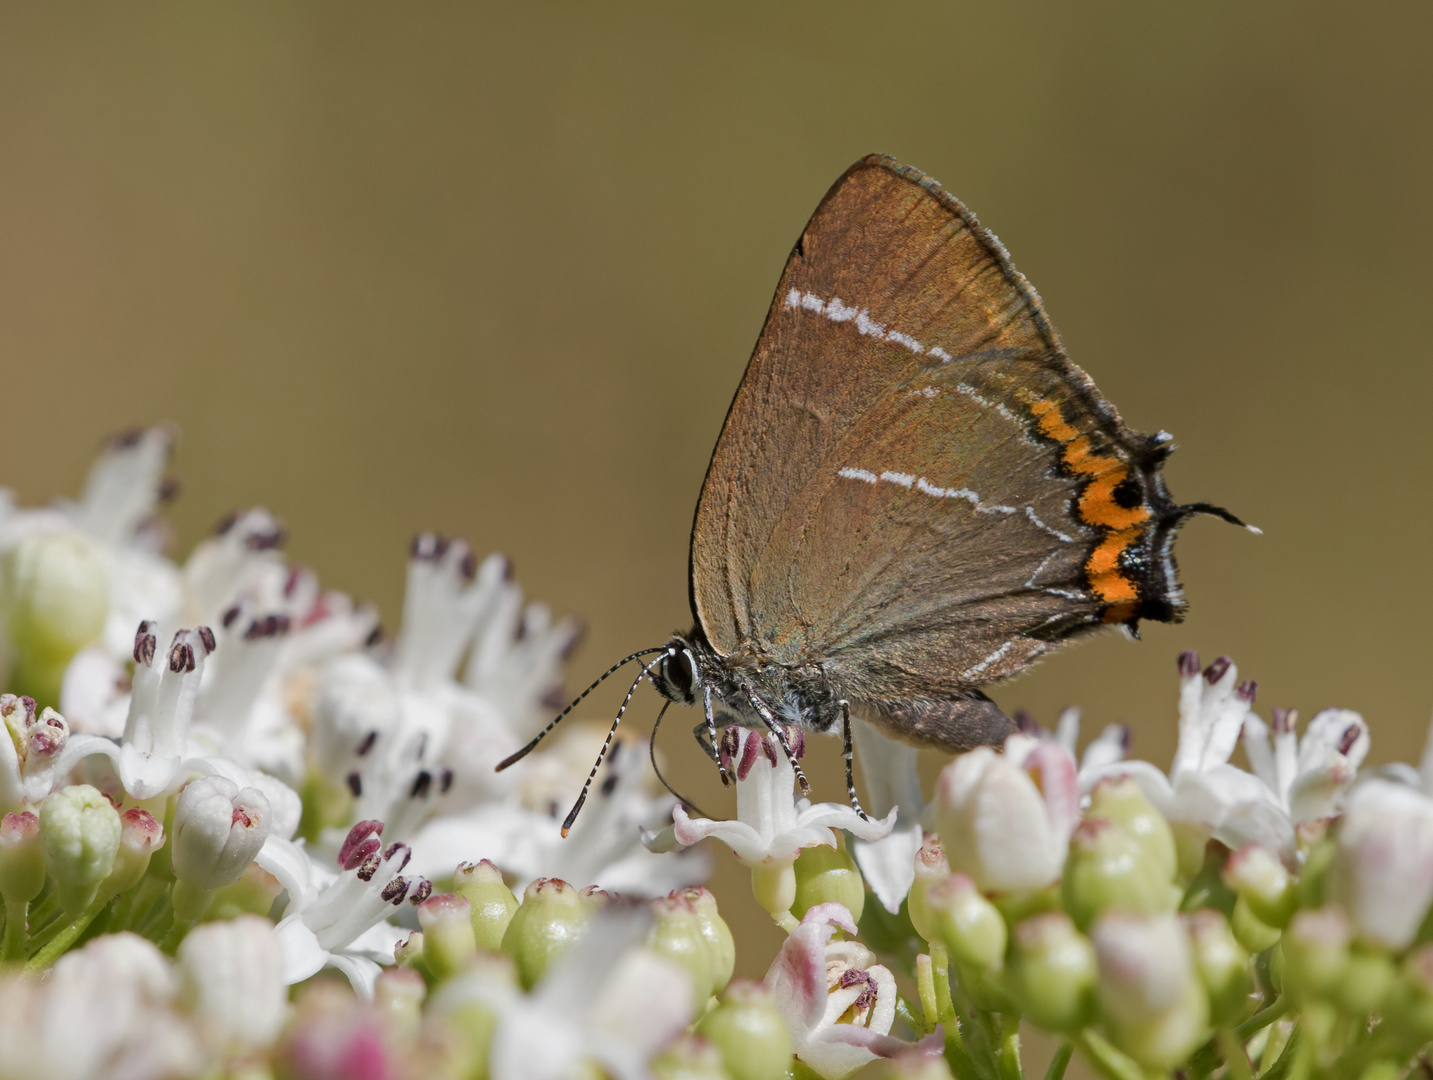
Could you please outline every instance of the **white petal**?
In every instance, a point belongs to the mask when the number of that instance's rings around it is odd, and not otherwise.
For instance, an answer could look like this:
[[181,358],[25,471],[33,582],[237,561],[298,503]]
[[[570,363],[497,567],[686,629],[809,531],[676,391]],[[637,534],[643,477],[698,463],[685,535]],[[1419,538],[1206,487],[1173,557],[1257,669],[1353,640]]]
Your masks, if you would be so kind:
[[292,985],[314,975],[330,961],[330,954],[319,945],[316,936],[302,920],[301,916],[296,913],[283,918],[274,930],[283,953],[283,980],[286,985]]
[[917,822],[907,828],[895,830],[888,836],[878,841],[854,840],[852,844],[853,853],[867,885],[871,888],[887,911],[896,913],[909,892],[915,877],[914,860],[924,838],[921,824]]

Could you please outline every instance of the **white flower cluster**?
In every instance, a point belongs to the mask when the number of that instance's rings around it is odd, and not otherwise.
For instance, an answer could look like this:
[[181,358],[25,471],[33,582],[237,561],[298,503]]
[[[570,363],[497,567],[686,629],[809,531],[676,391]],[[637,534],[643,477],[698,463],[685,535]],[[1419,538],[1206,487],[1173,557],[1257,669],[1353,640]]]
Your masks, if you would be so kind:
[[[0,498],[0,902],[0,1080],[214,1077],[697,1080],[842,1079],[877,1061],[889,1076],[926,1080],[1023,1080],[1022,1023],[1060,1037],[1047,1080],[1060,1080],[1075,1051],[1105,1080],[1398,1080],[1426,1066],[1433,1029],[1433,749],[1420,766],[1364,767],[1370,731],[1355,712],[1326,709],[1301,730],[1292,711],[1255,714],[1256,688],[1229,661],[1179,657],[1178,748],[1168,772],[1128,756],[1128,731],[1112,724],[1079,750],[1078,712],[947,762],[927,802],[913,751],[857,719],[854,736],[870,814],[796,795],[802,733],[724,729],[714,750],[736,785],[734,820],[709,819],[652,791],[645,746],[619,740],[566,841],[559,814],[582,785],[606,732],[571,726],[502,774],[494,766],[524,746],[551,714],[577,627],[524,600],[504,561],[428,534],[413,542],[400,631],[384,642],[375,615],[284,560],[278,523],[262,509],[234,516],[179,565],[162,555],[167,432],[151,428],[110,444],[77,501],[32,511]],[[735,977],[739,942],[703,881],[716,843],[750,871],[754,896],[786,935],[760,982]]]

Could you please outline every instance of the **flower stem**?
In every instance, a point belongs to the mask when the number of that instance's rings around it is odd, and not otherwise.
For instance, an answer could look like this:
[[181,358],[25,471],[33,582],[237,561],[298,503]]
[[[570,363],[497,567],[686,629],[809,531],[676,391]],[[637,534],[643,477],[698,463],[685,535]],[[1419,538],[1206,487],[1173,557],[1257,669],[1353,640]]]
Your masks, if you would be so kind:
[[955,1022],[956,1012],[952,997],[951,990],[948,949],[943,942],[932,942],[930,946],[930,952],[938,1017],[941,1022],[949,1025]]
[[102,912],[109,902],[109,896],[95,901],[85,910],[51,937],[29,960],[26,965],[27,971],[38,972],[48,967],[73,945],[95,918]]
[[1086,1027],[1074,1040],[1085,1058],[1105,1080],[1146,1080],[1146,1076],[1135,1061],[1118,1050],[1099,1034]]
[[1242,1041],[1234,1029],[1226,1026],[1220,1028],[1216,1036],[1217,1041],[1226,1063],[1228,1080],[1253,1080],[1252,1070]]
[[0,957],[6,963],[24,960],[27,950],[27,918],[29,905],[27,901],[6,905],[6,917],[3,948]]
[[936,996],[936,988],[931,955],[921,953],[916,960],[916,979],[919,998],[924,1016],[925,1032],[933,1031],[940,1018]]
[[1002,1080],[1024,1080],[1023,1071],[1020,1059],[1019,1017],[1015,1013],[1000,1017],[1000,1036],[996,1056]]
[[1062,1080],[1073,1053],[1073,1044],[1068,1040],[1062,1040],[1050,1062],[1043,1080]]

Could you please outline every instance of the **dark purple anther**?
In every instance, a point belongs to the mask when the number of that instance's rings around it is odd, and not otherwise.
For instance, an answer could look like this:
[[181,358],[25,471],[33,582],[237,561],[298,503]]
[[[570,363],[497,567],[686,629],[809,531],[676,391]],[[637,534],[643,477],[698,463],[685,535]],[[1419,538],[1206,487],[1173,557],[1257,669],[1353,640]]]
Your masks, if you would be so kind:
[[375,625],[368,635],[365,640],[365,647],[371,648],[383,641],[384,633],[381,625]]
[[376,852],[369,855],[362,865],[358,867],[356,874],[359,880],[366,882],[371,881],[380,866],[382,861]]
[[740,749],[740,729],[734,726],[728,726],[722,730],[719,736],[717,749],[720,763],[724,770],[730,772],[732,765],[732,761]]
[[424,902],[431,896],[433,889],[431,881],[425,878],[419,881],[409,897],[410,903],[416,906]]
[[1253,703],[1256,696],[1256,683],[1250,679],[1240,683],[1236,689],[1236,698],[1247,703]]
[[338,865],[344,865],[348,863],[350,855],[355,848],[370,837],[381,836],[384,827],[382,822],[374,819],[368,819],[356,823],[349,831],[340,849],[338,856]]
[[362,797],[362,781],[360,772],[355,770],[348,773],[345,779],[347,785],[352,795],[356,798]]
[[737,766],[736,775],[738,780],[745,780],[753,767],[759,753],[764,749],[769,753],[770,749],[766,744],[766,740],[754,732],[750,732],[742,748],[741,758]]
[[168,659],[170,671],[174,673],[192,672],[196,667],[193,649],[186,641],[176,641],[171,648]]
[[214,652],[216,648],[216,640],[213,632],[211,628],[205,625],[200,625],[196,631],[199,639],[205,650],[206,655]]
[[375,730],[370,730],[358,745],[356,749],[356,755],[361,757],[366,755],[372,750],[379,733]]
[[440,794],[447,794],[451,788],[454,780],[454,771],[450,768],[443,768],[440,773]]
[[1192,679],[1200,673],[1200,659],[1198,653],[1192,650],[1187,650],[1180,653],[1178,659],[1178,665],[1180,677],[1186,679]]
[[1294,710],[1275,707],[1272,712],[1272,727],[1275,735],[1285,735],[1293,732],[1298,713]]
[[459,569],[462,576],[465,580],[470,582],[475,578],[477,570],[477,560],[475,554],[469,549],[464,554],[460,562]]
[[1211,685],[1217,684],[1227,672],[1232,664],[1232,658],[1223,654],[1210,664],[1204,673],[1205,680]]
[[1360,728],[1356,725],[1349,725],[1341,735],[1338,746],[1338,752],[1343,755],[1347,755],[1357,741],[1361,733]]
[[221,618],[221,624],[225,629],[229,629],[242,613],[239,605],[234,605],[224,612]]
[[400,876],[393,879],[385,885],[380,894],[383,900],[396,906],[401,903],[408,892],[409,884],[405,878]]
[[431,786],[432,774],[426,770],[420,770],[415,777],[410,790],[409,797],[413,799],[425,798]]

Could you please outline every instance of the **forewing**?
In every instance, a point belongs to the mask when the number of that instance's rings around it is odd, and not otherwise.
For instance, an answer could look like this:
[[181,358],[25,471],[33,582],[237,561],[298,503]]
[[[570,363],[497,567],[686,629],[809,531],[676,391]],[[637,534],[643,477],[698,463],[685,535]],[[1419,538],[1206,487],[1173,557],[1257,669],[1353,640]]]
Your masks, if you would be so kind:
[[758,345],[728,415],[704,484],[693,533],[692,586],[696,615],[713,646],[725,655],[747,645],[766,661],[790,665],[821,662],[857,677],[896,679],[926,693],[953,693],[1018,669],[1050,641],[1114,615],[1120,622],[1142,614],[1136,577],[1119,564],[1126,551],[1156,544],[1159,521],[1172,518],[1156,474],[1157,443],[1127,430],[1084,373],[1067,359],[1032,289],[1012,268],[997,241],[932,180],[883,158],[870,157],[850,169],[825,197],[789,260]]

